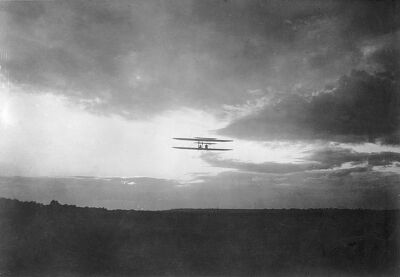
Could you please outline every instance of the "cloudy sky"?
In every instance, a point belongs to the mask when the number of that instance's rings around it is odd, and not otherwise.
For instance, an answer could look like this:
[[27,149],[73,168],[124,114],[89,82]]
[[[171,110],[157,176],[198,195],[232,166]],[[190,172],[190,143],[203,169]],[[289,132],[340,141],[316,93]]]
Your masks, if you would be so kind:
[[[394,1],[280,1],[236,0],[66,1],[0,1],[0,196],[47,203],[53,199],[68,204],[128,209],[210,208],[305,208],[325,207],[382,209],[399,207],[400,183],[399,5]],[[177,137],[209,136],[233,139],[227,146],[235,149],[226,153],[187,151],[170,148],[182,144],[170,138]]]

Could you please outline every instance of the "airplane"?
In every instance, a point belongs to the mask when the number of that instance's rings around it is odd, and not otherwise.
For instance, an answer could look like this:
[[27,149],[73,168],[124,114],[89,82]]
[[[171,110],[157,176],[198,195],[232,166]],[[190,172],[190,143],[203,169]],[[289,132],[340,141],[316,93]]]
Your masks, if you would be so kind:
[[196,137],[192,138],[172,138],[176,140],[194,141],[197,145],[197,147],[180,147],[174,146],[173,148],[179,149],[194,150],[214,151],[228,151],[233,149],[219,148],[209,148],[209,145],[213,145],[217,143],[218,142],[231,142],[234,140],[229,140],[213,138],[201,137]]

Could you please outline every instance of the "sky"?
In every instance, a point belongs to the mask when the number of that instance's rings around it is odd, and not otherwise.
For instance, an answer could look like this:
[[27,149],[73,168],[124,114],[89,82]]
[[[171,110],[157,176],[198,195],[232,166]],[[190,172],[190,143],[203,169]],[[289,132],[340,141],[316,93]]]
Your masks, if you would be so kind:
[[[236,0],[64,1],[0,1],[0,197],[47,203],[54,199],[61,203],[115,209],[137,209],[156,210],[180,208],[355,208],[390,209],[399,207],[400,183],[399,7],[396,1],[314,1]],[[183,151],[171,146],[191,146],[190,142],[174,141],[172,137],[193,137],[197,136],[233,139],[231,143],[217,144],[234,150],[225,152]]]

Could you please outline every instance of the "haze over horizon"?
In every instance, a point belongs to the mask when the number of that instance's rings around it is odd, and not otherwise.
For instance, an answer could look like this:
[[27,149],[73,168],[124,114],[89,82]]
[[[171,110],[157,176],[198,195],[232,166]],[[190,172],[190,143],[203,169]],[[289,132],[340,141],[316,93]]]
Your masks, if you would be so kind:
[[[54,199],[62,203],[118,209],[227,208],[322,208],[327,207],[389,209],[399,207],[400,177],[399,7],[395,1],[297,1],[259,0],[191,1],[182,0],[150,1],[0,1],[0,197],[48,202]],[[171,148],[184,143],[173,141],[172,137],[192,137],[196,136],[229,138],[235,141],[226,145],[235,150],[224,153],[185,151]]]

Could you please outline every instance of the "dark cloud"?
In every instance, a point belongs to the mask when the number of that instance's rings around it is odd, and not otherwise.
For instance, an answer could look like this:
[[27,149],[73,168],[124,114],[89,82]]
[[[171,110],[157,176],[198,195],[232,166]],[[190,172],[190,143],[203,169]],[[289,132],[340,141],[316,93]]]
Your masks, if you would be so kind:
[[387,47],[382,48],[374,52],[369,56],[368,57],[367,62],[370,63],[377,65],[384,71],[393,73],[394,77],[398,78],[399,74],[400,66],[400,56],[399,49],[396,48],[394,44]]
[[307,171],[305,170],[319,169],[322,167],[315,163],[304,163],[300,164],[290,163],[286,163],[268,162],[260,163],[242,162],[234,160],[226,159],[220,159],[215,155],[203,155],[202,159],[212,166],[217,167],[239,169],[237,170],[250,172],[267,173],[282,174],[289,173]]
[[298,95],[291,95],[274,104],[266,105],[264,109],[256,113],[238,119],[218,132],[221,134],[253,139],[265,140],[278,139],[323,139],[339,141],[373,141],[380,139],[387,143],[399,143],[400,105],[399,83],[389,74],[382,73],[374,75],[369,74],[364,71],[352,71],[351,75],[342,77],[337,83],[336,88],[323,91],[312,97],[308,98]]
[[212,166],[237,169],[238,171],[221,173],[217,176],[199,176],[207,185],[215,187],[227,187],[244,197],[241,201],[258,208],[293,207],[300,208],[309,207],[370,208],[374,209],[389,208],[399,208],[398,200],[399,190],[400,174],[393,172],[382,172],[374,167],[393,167],[400,164],[400,153],[390,152],[380,152],[374,153],[356,152],[350,149],[334,147],[311,151],[302,163],[275,163],[271,162],[259,163],[244,162],[222,159],[217,155],[208,154],[201,157]]
[[[229,159],[222,159],[217,155],[212,154],[202,155],[203,160],[212,166],[216,167],[236,169],[240,171],[247,172],[281,174],[301,172],[316,170],[334,170],[328,174],[345,175],[357,171],[365,171],[374,166],[392,166],[396,163],[400,163],[400,153],[392,152],[379,152],[373,153],[357,152],[350,149],[342,148],[327,148],[320,150],[314,150],[307,156],[303,162],[299,163],[287,163],[269,162],[259,163],[245,162]],[[339,168],[346,163],[351,165],[352,167],[347,169]]]
[[344,163],[349,163],[356,164],[365,163],[369,166],[387,166],[391,165],[396,162],[400,162],[400,153],[394,152],[375,152],[373,153],[357,152],[350,149],[340,148],[329,148],[327,149],[319,150],[312,153],[308,159],[312,161],[318,162],[326,166],[326,168],[338,166],[342,165]]
[[[154,113],[183,106],[219,110],[223,104],[244,104],[251,96],[246,92],[251,89],[264,89],[269,86],[274,91],[291,92],[301,90],[311,93],[363,62],[362,45],[364,40],[389,34],[397,28],[393,1],[322,1],[213,1],[3,1],[0,5],[3,27],[0,38],[3,52],[7,53],[6,58],[1,61],[3,75],[29,92],[47,92],[66,95],[71,99],[85,104],[90,111],[121,114],[128,117]],[[370,61],[387,59],[377,53]]]
[[[345,9],[342,10],[346,15],[348,27],[344,33],[347,39],[351,40],[352,36],[369,37],[387,33],[392,33],[398,30],[400,17],[396,11],[397,7],[397,3],[394,1],[352,1],[350,10],[347,6],[341,6]],[[386,19],[381,18],[382,14],[386,16]]]
[[347,208],[365,208],[369,209],[398,208],[399,206],[398,196],[399,192],[398,184],[400,180],[400,175],[395,173],[385,173],[372,170],[366,167],[355,167],[346,169],[300,172],[293,172],[289,174],[273,174],[242,172],[225,172],[215,176],[209,177],[203,177],[207,186],[219,188],[226,188],[228,195],[232,190],[234,195],[240,194],[242,197],[240,203],[259,208],[274,208],[278,207],[295,208],[319,208],[324,207]]

